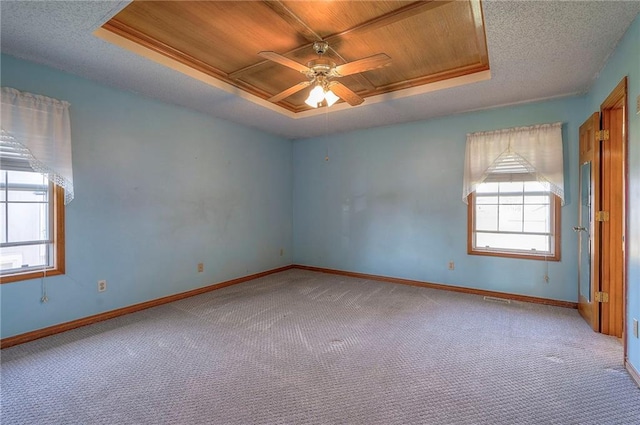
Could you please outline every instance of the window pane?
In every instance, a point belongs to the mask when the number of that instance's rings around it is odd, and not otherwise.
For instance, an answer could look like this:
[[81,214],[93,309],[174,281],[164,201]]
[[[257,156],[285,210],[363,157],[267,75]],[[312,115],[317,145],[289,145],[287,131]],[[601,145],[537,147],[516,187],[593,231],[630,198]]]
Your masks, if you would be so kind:
[[475,200],[476,204],[492,204],[494,205],[498,203],[498,197],[496,196],[482,195],[476,195],[476,196]]
[[492,233],[477,233],[476,238],[476,248],[483,248],[502,249],[509,250],[530,251],[534,248],[536,252],[544,253],[550,251],[550,237],[543,235],[521,235]]
[[35,202],[47,202],[48,186],[41,187],[36,190],[8,190],[8,201]]
[[15,171],[8,171],[8,185],[17,184],[35,184],[39,185],[46,184],[46,176],[40,173],[31,172]]
[[497,193],[498,191],[498,183],[483,183],[479,185],[478,185],[476,189],[476,193]]
[[[508,253],[512,252],[525,255],[534,254],[551,255],[552,236],[550,234],[553,227],[552,212],[553,202],[549,190],[548,184],[535,181],[511,181],[510,180],[482,184],[476,192],[474,209],[476,226],[473,240],[476,249]],[[542,235],[527,235],[523,233],[545,233]],[[517,179],[519,175],[512,175],[511,179]],[[495,205],[497,188],[498,205]]]
[[498,207],[494,205],[476,205],[476,211],[475,222],[477,230],[498,230]]
[[520,182],[503,182],[499,183],[500,189],[500,193],[513,192],[523,192],[523,182],[519,181]]
[[499,230],[507,232],[522,232],[522,217],[523,209],[522,205],[499,205]]
[[524,205],[524,232],[541,232],[550,233],[550,209],[549,205]]
[[520,196],[500,196],[500,204],[514,204],[521,205],[523,202],[523,195],[518,195]]
[[536,181],[529,181],[524,183],[524,190],[528,192],[550,191],[550,188],[548,183],[543,183]]
[[[1,243],[18,246],[7,246],[0,248],[0,270],[4,276],[16,275],[13,279],[21,279],[17,274],[27,272],[39,272],[47,268],[55,268],[57,272],[61,271],[56,263],[56,258],[61,258],[55,254],[56,246],[52,242],[55,236],[49,233],[55,231],[50,226],[55,213],[53,207],[54,185],[47,180],[47,175],[33,172],[17,171],[5,171],[0,172],[0,220],[0,239]],[[46,241],[43,243],[31,244],[35,241]],[[20,246],[21,242],[30,244]]]
[[50,250],[48,246],[50,244],[44,244],[40,245],[34,245],[15,247],[0,248],[0,270],[4,271],[14,269],[38,267],[42,267],[50,265],[48,260]]
[[18,203],[12,204],[10,203],[8,209],[8,242],[15,242],[39,240],[44,240],[48,238],[48,204],[26,204]]
[[533,195],[526,195],[524,198],[524,203],[527,204],[548,204],[550,203],[550,199],[548,195],[535,196]]
[[4,243],[7,242],[6,239],[6,208],[5,210],[6,204],[4,203],[0,203],[0,242]]

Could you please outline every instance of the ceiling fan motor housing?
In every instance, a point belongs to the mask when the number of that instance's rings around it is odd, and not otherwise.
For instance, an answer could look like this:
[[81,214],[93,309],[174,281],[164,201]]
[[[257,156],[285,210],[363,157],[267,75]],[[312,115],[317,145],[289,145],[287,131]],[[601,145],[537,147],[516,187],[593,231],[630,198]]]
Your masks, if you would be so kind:
[[319,58],[308,62],[307,66],[311,71],[307,73],[310,77],[321,76],[325,76],[330,75],[332,70],[335,68],[336,64],[330,60],[322,58]]
[[316,41],[318,42],[314,42],[313,47],[314,50],[318,55],[322,55],[326,53],[329,47],[327,42],[325,41]]

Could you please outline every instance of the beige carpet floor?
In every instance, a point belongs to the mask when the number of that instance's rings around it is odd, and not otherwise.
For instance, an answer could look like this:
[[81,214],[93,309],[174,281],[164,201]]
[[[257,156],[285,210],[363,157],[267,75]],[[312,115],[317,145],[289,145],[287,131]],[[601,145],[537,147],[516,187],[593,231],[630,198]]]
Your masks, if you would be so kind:
[[640,424],[640,391],[622,367],[622,348],[617,339],[593,333],[574,310],[515,302],[508,305],[485,301],[481,297],[297,270],[291,270],[3,350],[1,354],[1,424],[457,424]]

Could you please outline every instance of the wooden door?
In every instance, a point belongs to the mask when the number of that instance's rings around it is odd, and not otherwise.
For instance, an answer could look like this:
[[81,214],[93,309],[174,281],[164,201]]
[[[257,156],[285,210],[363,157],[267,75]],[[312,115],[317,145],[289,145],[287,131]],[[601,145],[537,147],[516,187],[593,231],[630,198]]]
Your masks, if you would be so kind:
[[605,139],[602,143],[601,158],[601,208],[606,214],[605,219],[601,224],[602,228],[601,237],[601,290],[604,294],[608,294],[608,302],[601,303],[601,320],[600,331],[605,334],[622,337],[624,331],[625,315],[625,236],[626,160],[626,102],[627,82],[625,77],[601,105],[601,127],[605,132]]
[[578,275],[579,283],[579,299],[578,306],[580,314],[591,326],[594,331],[600,332],[600,311],[599,304],[596,300],[596,295],[600,290],[600,225],[595,220],[596,213],[600,210],[600,143],[599,139],[600,117],[599,113],[595,113],[581,125],[579,131],[579,200],[578,225],[573,229],[578,233],[579,247],[579,271]]
[[595,113],[580,127],[579,168],[580,199],[578,225],[573,229],[579,233],[579,312],[595,331],[619,337],[624,337],[626,314],[625,310],[626,300],[626,243],[625,239],[626,221],[627,101],[627,81],[625,77],[602,104],[600,114]]

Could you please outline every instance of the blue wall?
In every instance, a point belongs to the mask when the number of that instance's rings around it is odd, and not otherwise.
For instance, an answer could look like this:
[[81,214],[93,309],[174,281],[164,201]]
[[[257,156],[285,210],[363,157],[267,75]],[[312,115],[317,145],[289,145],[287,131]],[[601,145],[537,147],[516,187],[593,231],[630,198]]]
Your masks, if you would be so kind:
[[[71,105],[75,198],[66,208],[66,275],[45,279],[50,302],[41,304],[41,279],[1,285],[1,334],[2,338],[234,278],[291,264],[292,208],[291,197],[292,185],[291,142],[194,112],[102,86],[74,76],[2,55],[2,85],[69,101]],[[103,293],[96,292],[99,279],[107,279],[109,289]],[[198,262],[204,262],[205,273],[197,273]]]
[[640,372],[640,339],[634,337],[632,333],[632,322],[634,318],[640,321],[640,115],[636,115],[636,100],[640,92],[640,17],[637,17],[626,33],[614,52],[589,93],[587,101],[588,109],[586,113],[600,111],[600,105],[625,75],[628,76],[628,181],[629,186],[628,213],[628,231],[627,236],[629,249],[627,253],[628,266],[627,271],[627,334],[628,360]]
[[[183,109],[111,89],[73,76],[2,55],[2,85],[71,101],[76,198],[67,208],[67,275],[46,279],[50,302],[41,304],[41,279],[0,285],[2,338],[284,265],[295,263],[571,301],[577,301],[577,237],[571,230],[577,219],[577,127],[596,109],[625,74],[629,76],[629,174],[628,331],[633,318],[640,318],[640,127],[640,117],[635,114],[635,100],[640,91],[640,18],[636,18],[588,95],[478,112],[421,122],[360,131],[291,142]],[[563,121],[566,205],[562,209],[562,261],[550,263],[466,255],[466,206],[461,199],[465,133],[557,121]],[[627,332],[629,361],[640,371],[640,341]],[[108,291],[98,295],[95,282],[108,279]],[[205,274],[196,273],[196,263],[205,262]],[[455,261],[455,271],[447,270],[448,261]]]
[[[640,115],[636,115],[635,102],[640,90],[640,18],[638,16],[620,42],[588,94],[584,96],[464,114],[423,122],[367,130],[294,142],[294,263],[425,281],[577,302],[577,237],[571,229],[576,223],[578,127],[600,104],[626,74],[629,78],[629,182],[627,331],[628,359],[636,370],[640,370],[640,341],[631,334],[632,319],[640,319]],[[466,254],[466,205],[461,202],[461,194],[466,133],[562,120],[565,149],[565,188],[567,204],[562,209],[562,261],[558,263],[473,256]],[[448,261],[455,261],[455,270],[448,271]],[[543,281],[548,266],[549,284]]]
[[[571,228],[576,223],[577,153],[577,129],[581,121],[584,98],[565,99],[452,116],[434,120],[366,130],[341,135],[294,142],[294,263],[396,277],[561,300],[577,301],[577,239]],[[550,262],[467,255],[467,206],[462,200],[462,182],[467,132],[563,121],[566,205],[562,209],[561,262]],[[455,261],[455,271],[448,270],[448,261]],[[544,280],[547,269],[550,281]]]

